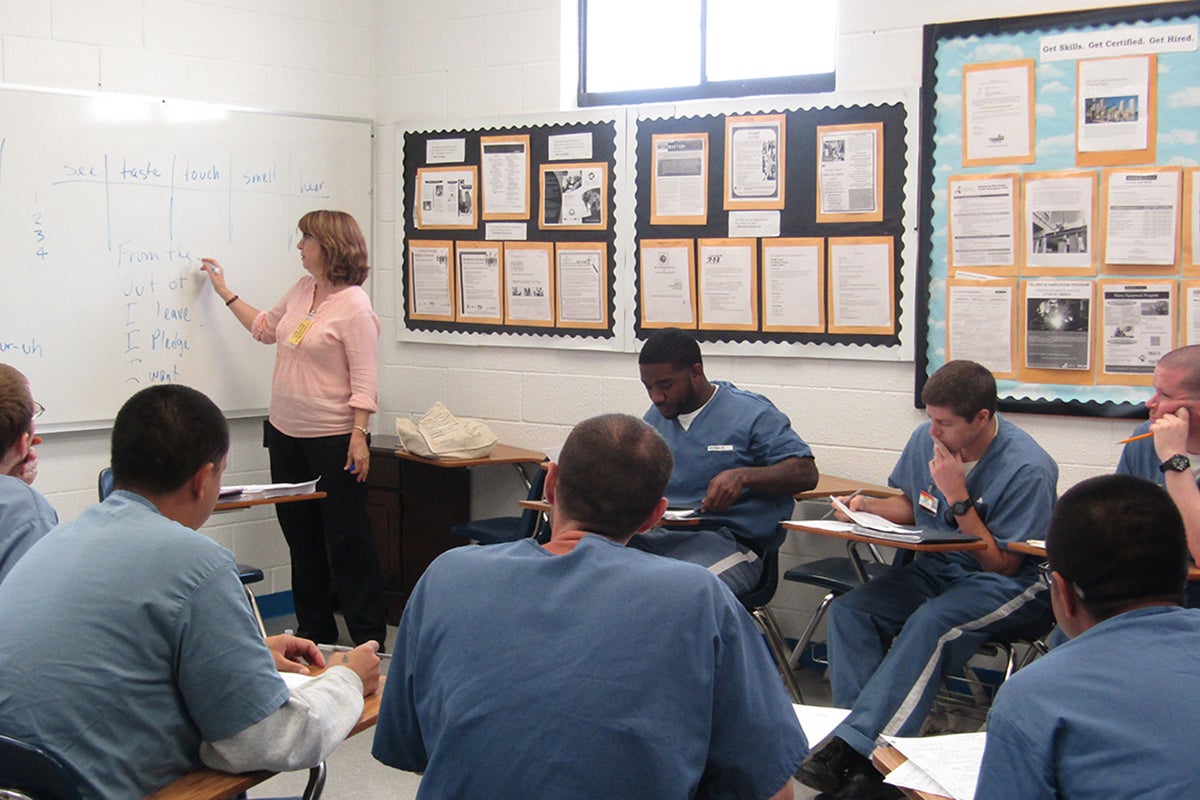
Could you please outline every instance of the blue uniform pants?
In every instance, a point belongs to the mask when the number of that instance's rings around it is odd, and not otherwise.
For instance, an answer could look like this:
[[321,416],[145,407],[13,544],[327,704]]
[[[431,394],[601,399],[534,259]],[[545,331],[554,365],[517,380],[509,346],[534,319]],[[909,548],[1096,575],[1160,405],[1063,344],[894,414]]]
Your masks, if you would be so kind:
[[878,735],[917,736],[945,675],[957,673],[988,638],[1018,638],[1046,633],[1052,621],[1048,589],[1029,563],[1014,577],[971,570],[952,560],[924,555],[908,565],[896,567],[836,600],[829,609],[828,649],[834,706],[852,709],[850,714],[834,733],[866,756],[874,749]]
[[762,560],[726,528],[703,530],[692,528],[669,529],[656,527],[633,537],[627,546],[647,552],[700,565],[714,573],[740,597],[758,587],[762,574]]

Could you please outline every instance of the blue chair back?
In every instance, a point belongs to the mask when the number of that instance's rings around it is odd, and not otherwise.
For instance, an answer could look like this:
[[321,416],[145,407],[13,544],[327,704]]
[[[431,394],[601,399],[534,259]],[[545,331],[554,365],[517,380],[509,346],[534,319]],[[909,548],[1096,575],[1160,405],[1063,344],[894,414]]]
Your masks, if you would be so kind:
[[80,796],[66,767],[53,755],[33,745],[0,735],[0,789],[21,793],[37,800],[80,800]]
[[111,494],[114,488],[114,482],[111,467],[105,467],[100,472],[98,478],[98,491],[99,501],[102,502]]

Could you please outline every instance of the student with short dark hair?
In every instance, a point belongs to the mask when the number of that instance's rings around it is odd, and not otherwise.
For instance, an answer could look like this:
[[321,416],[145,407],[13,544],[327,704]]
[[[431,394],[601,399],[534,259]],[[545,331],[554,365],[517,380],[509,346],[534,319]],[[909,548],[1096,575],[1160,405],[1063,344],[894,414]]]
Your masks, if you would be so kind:
[[754,625],[726,585],[697,565],[655,557],[624,545],[655,523],[667,506],[662,493],[671,472],[671,453],[660,436],[635,417],[613,414],[586,420],[573,429],[546,478],[546,494],[552,505],[552,539],[544,547],[532,539],[498,545],[456,548],[438,557],[420,579],[404,610],[374,742],[373,755],[388,766],[423,773],[419,798],[475,798],[501,796],[537,800],[590,797],[629,800],[700,797],[791,798],[791,775],[808,748],[772,661]]
[[638,358],[640,378],[653,404],[642,418],[664,437],[674,456],[675,466],[665,494],[674,506],[699,508],[698,526],[685,528],[659,528],[638,537],[631,546],[656,554],[697,564],[713,571],[740,596],[756,588],[761,581],[763,557],[778,550],[786,533],[779,523],[793,515],[795,493],[813,488],[820,478],[811,449],[792,428],[790,420],[768,398],[722,381],[707,380],[698,343],[691,334],[673,327],[655,331],[646,341]]
[[0,732],[50,751],[65,763],[85,800],[132,800],[142,798],[203,765],[232,772],[294,769],[318,764],[345,736],[361,714],[363,697],[379,685],[379,661],[373,641],[339,657],[339,664],[291,692],[275,666],[302,658],[325,665],[314,643],[291,636],[262,638],[240,585],[232,553],[196,531],[207,520],[217,500],[230,442],[227,424],[217,407],[202,393],[181,385],[159,385],[138,392],[117,412],[112,435],[113,493],[73,521],[54,528],[16,564],[0,588]]
[[1195,759],[1200,738],[1200,610],[1180,608],[1187,575],[1187,554],[1183,523],[1169,496],[1158,486],[1133,476],[1113,475],[1091,478],[1073,487],[1058,501],[1046,540],[1054,617],[1070,640],[1012,676],[1001,688],[988,715],[986,747],[975,796],[979,800],[1107,800],[1113,798],[1172,800],[1196,795]]

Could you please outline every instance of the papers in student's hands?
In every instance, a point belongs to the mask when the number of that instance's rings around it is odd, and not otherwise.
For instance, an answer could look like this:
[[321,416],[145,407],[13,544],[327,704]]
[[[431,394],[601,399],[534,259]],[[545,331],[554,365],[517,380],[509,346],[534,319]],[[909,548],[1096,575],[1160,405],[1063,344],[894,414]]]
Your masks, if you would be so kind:
[[698,509],[690,508],[692,509],[667,509],[663,514],[662,519],[669,521],[678,521],[688,519],[696,516],[700,513]]
[[985,732],[956,734],[921,737],[881,737],[900,752],[909,760],[902,767],[892,771],[885,779],[886,783],[963,800],[973,800],[985,744]]
[[299,483],[280,483],[256,485],[229,486],[220,488],[220,497],[228,499],[234,496],[247,495],[254,495],[269,498],[292,496],[311,494],[316,491],[316,484],[320,480],[319,476],[313,480]]

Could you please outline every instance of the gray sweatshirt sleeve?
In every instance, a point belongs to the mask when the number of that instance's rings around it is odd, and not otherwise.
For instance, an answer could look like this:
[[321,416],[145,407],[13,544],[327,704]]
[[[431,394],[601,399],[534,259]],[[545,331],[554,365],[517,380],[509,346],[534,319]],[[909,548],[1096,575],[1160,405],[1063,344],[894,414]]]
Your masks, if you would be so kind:
[[315,678],[293,689],[289,700],[275,712],[233,736],[211,743],[201,743],[200,757],[204,764],[215,769],[233,773],[264,769],[278,772],[314,767],[323,760],[342,742],[361,715],[363,708],[363,684],[355,671],[343,666],[333,666]]

